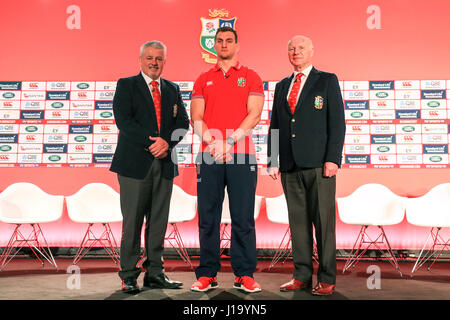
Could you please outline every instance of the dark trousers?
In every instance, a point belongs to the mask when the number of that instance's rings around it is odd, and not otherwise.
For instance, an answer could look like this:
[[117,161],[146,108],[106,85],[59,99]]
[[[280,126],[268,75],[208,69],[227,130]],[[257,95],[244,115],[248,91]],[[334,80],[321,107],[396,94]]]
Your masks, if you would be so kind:
[[[257,179],[257,164],[254,156],[244,155],[234,155],[233,163],[212,163],[208,154],[204,153],[197,158],[197,188],[200,246],[200,264],[195,270],[197,278],[204,276],[214,277],[220,269],[220,226],[224,196],[226,186],[228,191],[231,219],[231,240],[230,253],[231,263],[235,276],[252,276],[257,264],[254,211],[255,195]],[[198,159],[203,156],[206,160],[199,164]]]
[[281,175],[283,187],[287,202],[289,217],[289,222],[292,240],[292,251],[294,266],[294,273],[293,277],[298,280],[311,283],[312,279],[313,269],[312,257],[313,251],[313,241],[312,226],[314,225],[318,251],[319,265],[317,276],[318,281],[331,284],[335,284],[336,276],[336,249],[335,226],[335,201],[336,177],[329,178],[323,177],[323,168],[313,168],[311,169],[303,169],[292,172],[283,172]]
[[146,177],[142,180],[135,179],[118,175],[120,187],[120,199],[123,218],[120,257],[121,270],[119,272],[120,279],[133,278],[137,278],[142,270],[136,266],[140,258],[141,233],[144,217],[146,221],[145,228],[145,243],[146,259],[142,265],[150,275],[155,275],[163,272],[163,260],[162,255],[164,247],[164,241],[168,220],[173,181],[162,177],[162,161],[155,159]]

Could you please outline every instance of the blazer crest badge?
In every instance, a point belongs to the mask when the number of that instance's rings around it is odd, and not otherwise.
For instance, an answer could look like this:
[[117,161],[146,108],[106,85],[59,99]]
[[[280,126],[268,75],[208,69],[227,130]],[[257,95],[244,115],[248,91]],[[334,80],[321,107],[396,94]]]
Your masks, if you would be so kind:
[[316,96],[315,99],[314,103],[314,107],[319,110],[321,110],[323,107],[323,97],[319,96]]

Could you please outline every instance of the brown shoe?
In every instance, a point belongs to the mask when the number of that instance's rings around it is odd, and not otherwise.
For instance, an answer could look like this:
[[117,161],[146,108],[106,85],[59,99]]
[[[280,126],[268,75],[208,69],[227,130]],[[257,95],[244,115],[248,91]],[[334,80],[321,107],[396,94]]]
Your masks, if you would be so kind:
[[316,286],[313,288],[311,293],[315,295],[331,295],[333,292],[335,288],[335,286],[334,284],[330,284],[323,282],[318,282]]
[[308,283],[304,282],[294,279],[293,279],[288,282],[280,286],[280,291],[285,292],[291,291],[295,291],[302,290],[307,288],[311,288],[311,283]]

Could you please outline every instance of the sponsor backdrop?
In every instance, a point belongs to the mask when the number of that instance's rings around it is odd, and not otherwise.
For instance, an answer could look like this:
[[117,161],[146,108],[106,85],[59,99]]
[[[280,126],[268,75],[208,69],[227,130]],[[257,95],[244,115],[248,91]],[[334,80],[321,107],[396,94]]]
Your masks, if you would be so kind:
[[[258,195],[274,197],[282,193],[281,185],[264,174],[267,149],[267,136],[275,83],[292,72],[286,53],[287,42],[293,34],[305,34],[312,38],[315,48],[314,64],[316,68],[337,73],[344,101],[347,129],[343,158],[343,169],[339,172],[337,196],[346,196],[364,183],[382,183],[398,194],[409,197],[421,196],[438,183],[449,182],[450,104],[450,44],[445,39],[450,23],[444,15],[450,7],[446,1],[317,1],[313,3],[292,0],[252,1],[181,1],[177,0],[133,1],[78,1],[31,0],[0,4],[0,28],[3,47],[0,63],[0,191],[13,182],[26,181],[35,183],[48,193],[70,195],[89,182],[104,182],[119,191],[116,176],[108,170],[117,142],[117,132],[112,111],[112,104],[117,78],[139,73],[138,57],[140,44],[156,38],[168,46],[167,63],[162,76],[179,83],[188,111],[194,79],[215,63],[214,34],[218,26],[229,25],[237,29],[241,45],[240,62],[256,70],[264,80],[265,100],[261,121],[253,132],[259,166]],[[196,194],[195,171],[192,164],[201,143],[191,130],[177,148],[181,174],[174,181],[190,194]],[[42,226],[51,246],[77,246],[86,226],[72,223],[65,212],[61,221]],[[428,229],[408,225],[405,219],[400,225],[387,227],[391,245],[398,249],[418,249],[426,238]],[[259,248],[277,248],[287,226],[268,222],[264,202],[257,223],[257,244]],[[337,218],[337,248],[350,248],[359,227],[345,225]],[[198,247],[197,219],[179,226],[187,247]],[[5,246],[13,226],[0,224],[0,246]],[[113,229],[119,237],[121,224],[115,224]]]

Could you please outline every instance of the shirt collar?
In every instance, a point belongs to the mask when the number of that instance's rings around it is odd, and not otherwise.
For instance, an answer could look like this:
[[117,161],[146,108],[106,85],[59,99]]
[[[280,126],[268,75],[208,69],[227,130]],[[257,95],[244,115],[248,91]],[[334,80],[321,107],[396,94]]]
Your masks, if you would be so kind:
[[[307,78],[312,69],[312,67],[314,66],[310,65],[308,67],[301,71],[302,74],[303,72],[303,76]],[[294,72],[293,76],[294,80],[295,78],[299,72],[295,71]]]
[[[235,65],[230,68],[231,71],[231,68],[235,68],[233,69],[238,70],[240,69],[242,65],[241,65],[238,61]],[[222,70],[218,64],[216,64],[213,69],[215,71],[217,71]]]
[[161,80],[160,76],[157,80],[154,80],[148,76],[141,70],[141,74],[146,82],[148,86],[152,81],[154,81],[158,82],[158,86],[160,89],[161,85]]

